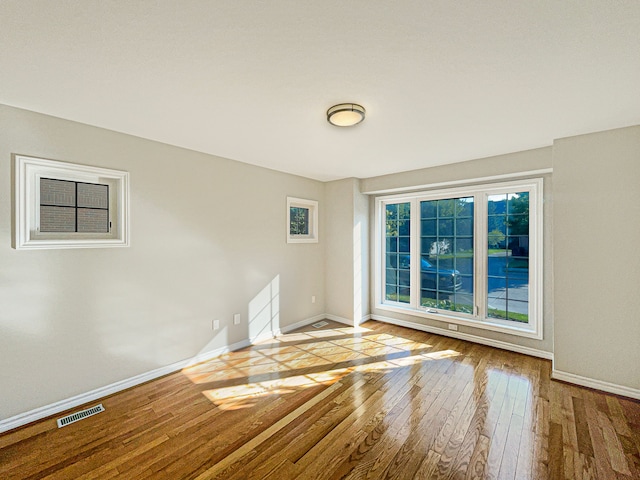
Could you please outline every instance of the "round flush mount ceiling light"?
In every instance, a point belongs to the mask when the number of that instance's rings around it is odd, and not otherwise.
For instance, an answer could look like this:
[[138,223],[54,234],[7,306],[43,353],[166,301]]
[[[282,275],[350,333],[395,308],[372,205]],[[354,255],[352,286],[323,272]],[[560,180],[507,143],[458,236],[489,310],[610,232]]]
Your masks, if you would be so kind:
[[327,114],[327,121],[335,126],[344,127],[353,126],[362,122],[365,117],[365,109],[360,105],[352,103],[344,103],[342,104],[335,105],[328,109]]

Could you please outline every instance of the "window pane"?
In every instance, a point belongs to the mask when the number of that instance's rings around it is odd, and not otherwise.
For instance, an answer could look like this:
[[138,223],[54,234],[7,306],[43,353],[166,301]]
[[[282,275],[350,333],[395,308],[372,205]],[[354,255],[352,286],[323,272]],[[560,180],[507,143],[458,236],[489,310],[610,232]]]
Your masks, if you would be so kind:
[[528,322],[529,293],[529,196],[528,191],[489,196],[488,213],[488,250],[487,293],[488,305],[487,313],[489,317],[520,322]]
[[437,201],[422,201],[421,204],[421,219],[434,218],[437,216]]
[[290,207],[290,235],[309,235],[309,209],[302,207]]
[[456,207],[456,199],[447,199],[443,200],[436,200],[438,206],[437,210],[438,214],[438,218],[442,218],[453,217]]
[[[474,303],[472,290],[468,293],[455,293],[453,298],[454,302],[455,311],[471,315],[473,314]],[[462,285],[465,285],[464,281]]]
[[404,303],[410,303],[410,202],[398,204],[389,204],[385,206],[385,257],[386,261],[385,300]]
[[66,206],[75,207],[76,203],[75,192],[75,188],[76,182],[52,179],[44,178],[40,178],[40,206],[45,205]]
[[428,308],[433,308],[437,307],[437,291],[430,289],[421,289],[421,306]]
[[[421,212],[423,217],[421,228],[422,232],[420,248],[421,255],[420,272],[421,277],[420,306],[428,308],[435,308],[472,314],[473,308],[473,197],[464,197],[420,202]],[[434,217],[426,219],[428,214]]]
[[454,223],[453,219],[440,219],[438,222],[438,235],[440,236],[449,235],[453,235],[454,231]]
[[424,256],[429,254],[431,250],[437,248],[437,237],[435,236],[431,236],[427,237],[422,237],[421,240],[421,254]]
[[386,251],[389,252],[396,252],[398,248],[398,238],[396,237],[387,237],[386,240]]
[[52,232],[76,232],[75,214],[76,209],[72,207],[42,206],[40,208],[40,231],[45,233]]
[[410,251],[410,237],[408,236],[403,236],[398,238],[399,242],[398,251],[402,253],[407,253],[407,255]]
[[465,258],[471,258],[473,255],[473,236],[459,236],[455,238],[455,250],[458,254],[458,258],[464,257]]
[[407,270],[400,269],[398,272],[399,277],[399,281],[398,282],[399,286],[409,287],[410,285],[410,270],[406,269]]
[[77,208],[77,232],[100,233],[109,233],[108,216],[108,210],[102,209],[95,209]]
[[433,236],[437,235],[437,221],[434,219],[422,219],[421,222],[421,235],[426,236]]
[[84,207],[106,209],[108,208],[108,185],[97,184],[77,183],[77,207]]
[[464,235],[471,236],[473,233],[473,222],[472,218],[458,218],[456,221],[456,235]]

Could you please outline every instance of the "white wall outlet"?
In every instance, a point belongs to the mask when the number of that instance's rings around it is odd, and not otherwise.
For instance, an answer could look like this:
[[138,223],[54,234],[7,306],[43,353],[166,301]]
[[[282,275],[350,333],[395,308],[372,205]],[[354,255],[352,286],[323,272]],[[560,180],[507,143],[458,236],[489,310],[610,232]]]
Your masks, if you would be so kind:
[[316,297],[314,294],[311,298],[311,302],[312,304],[316,302]]
[[220,327],[219,320],[213,320],[212,323],[212,329],[214,330],[218,330]]
[[236,315],[235,313],[233,319],[234,325],[239,325],[241,322],[241,316],[238,312]]
[[448,329],[454,331],[458,331],[458,325],[454,324],[448,324]]

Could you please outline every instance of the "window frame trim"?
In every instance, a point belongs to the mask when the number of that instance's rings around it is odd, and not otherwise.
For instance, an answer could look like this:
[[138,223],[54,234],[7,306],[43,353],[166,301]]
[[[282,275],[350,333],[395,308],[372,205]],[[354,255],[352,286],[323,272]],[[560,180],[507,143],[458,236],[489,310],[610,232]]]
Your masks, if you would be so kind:
[[[15,191],[13,248],[17,250],[44,249],[92,248],[129,247],[129,172],[20,155],[14,155],[14,185]],[[49,178],[79,182],[109,184],[109,220],[112,224],[110,233],[70,232],[39,232],[40,198],[39,182],[41,178]]]
[[[450,188],[415,191],[379,196],[375,198],[374,283],[374,305],[376,309],[509,334],[541,340],[543,336],[544,301],[543,296],[544,261],[543,250],[544,233],[543,228],[543,178],[524,178],[520,180],[482,184],[472,184]],[[513,193],[518,190],[526,190],[530,192],[529,224],[534,226],[530,235],[533,245],[530,249],[530,260],[533,264],[529,274],[529,321],[524,328],[513,321],[489,318],[486,314],[487,302],[479,300],[476,296],[481,291],[483,296],[486,288],[486,278],[488,256],[484,253],[480,255],[474,255],[474,272],[482,272],[482,275],[474,275],[474,315],[459,314],[453,315],[448,311],[418,306],[418,288],[411,288],[411,299],[409,304],[388,301],[384,300],[385,277],[386,273],[383,261],[384,229],[382,218],[385,204],[411,202],[411,252],[417,251],[419,236],[419,222],[414,221],[413,213],[421,200],[449,198],[474,195],[474,251],[486,252],[488,245],[488,236],[486,232],[482,235],[476,234],[487,229],[487,199],[489,195],[502,192]],[[412,262],[411,280],[413,285],[419,285],[419,269],[416,262]]]
[[[287,196],[286,225],[287,243],[318,243],[318,201]],[[309,234],[292,234],[290,226],[291,218],[291,207],[304,208],[309,210]]]

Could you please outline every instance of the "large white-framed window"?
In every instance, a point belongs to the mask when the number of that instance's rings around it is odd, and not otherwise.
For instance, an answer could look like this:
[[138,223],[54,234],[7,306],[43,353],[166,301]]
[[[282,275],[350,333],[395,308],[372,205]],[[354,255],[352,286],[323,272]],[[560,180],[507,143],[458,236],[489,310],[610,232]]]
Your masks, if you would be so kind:
[[120,247],[129,245],[128,210],[129,187],[128,172],[18,155],[14,155],[15,183],[15,221],[13,247],[17,249],[42,249]]
[[543,291],[543,221],[542,217],[543,180],[538,178],[525,180],[383,196],[376,199],[375,275],[376,308],[534,338],[542,339]]

